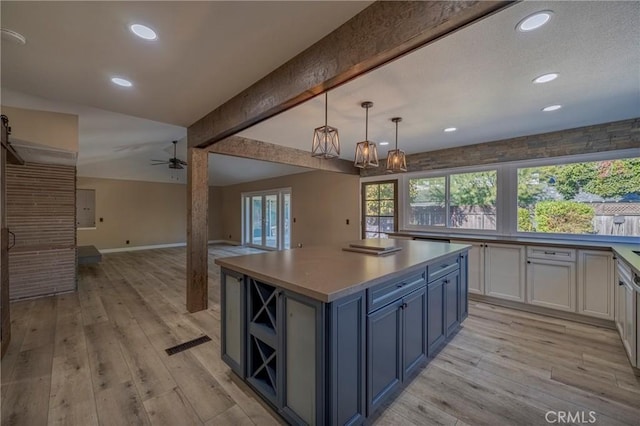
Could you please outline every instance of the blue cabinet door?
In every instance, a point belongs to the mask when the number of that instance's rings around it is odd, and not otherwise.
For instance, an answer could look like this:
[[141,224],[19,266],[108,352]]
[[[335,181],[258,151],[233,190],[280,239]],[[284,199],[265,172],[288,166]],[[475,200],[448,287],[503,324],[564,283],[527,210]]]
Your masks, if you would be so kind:
[[328,396],[331,412],[328,424],[339,425],[350,425],[361,424],[366,417],[366,302],[365,291],[345,297],[331,303],[328,334],[329,338],[329,383]]
[[430,357],[434,355],[445,339],[444,301],[444,278],[427,285],[427,355]]
[[401,356],[402,344],[402,299],[368,315],[367,322],[367,376],[368,380],[367,387],[367,415],[370,416],[381,404],[390,393],[402,382],[402,360]]
[[411,374],[416,368],[420,367],[422,363],[426,358],[426,354],[427,322],[426,317],[427,307],[426,287],[425,286],[403,298],[402,312],[403,320],[403,380]]
[[453,333],[457,328],[459,324],[460,316],[460,275],[459,271],[457,271],[448,275],[443,279],[445,288],[445,332],[447,337]]
[[458,321],[461,323],[468,315],[468,251],[467,253],[460,255],[460,288],[459,301],[460,305],[459,310],[459,316]]

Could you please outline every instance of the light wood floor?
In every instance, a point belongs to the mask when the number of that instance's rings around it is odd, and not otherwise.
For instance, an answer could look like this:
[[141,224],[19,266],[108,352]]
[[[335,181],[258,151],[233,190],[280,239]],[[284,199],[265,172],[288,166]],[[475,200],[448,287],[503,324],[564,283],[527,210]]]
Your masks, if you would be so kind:
[[[250,252],[254,250],[225,246],[210,246],[209,310],[189,315],[184,308],[185,249],[181,248],[107,254],[100,265],[81,268],[78,293],[11,304],[13,341],[2,363],[2,425],[135,425],[139,424],[178,425],[272,425],[280,422],[246,386],[233,377],[219,355],[219,270],[213,263],[213,258]],[[586,412],[593,411],[598,424],[640,425],[640,379],[634,375],[615,331],[483,304],[471,304],[469,317],[458,334],[401,394],[375,422],[381,425],[421,425],[436,424],[459,425],[544,425],[546,411]],[[163,349],[206,333],[213,340],[169,358]]]

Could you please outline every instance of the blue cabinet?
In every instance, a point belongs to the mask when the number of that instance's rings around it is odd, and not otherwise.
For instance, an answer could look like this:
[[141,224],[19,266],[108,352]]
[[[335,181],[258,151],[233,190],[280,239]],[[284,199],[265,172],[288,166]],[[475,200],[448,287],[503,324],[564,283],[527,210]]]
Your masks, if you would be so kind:
[[367,353],[368,413],[375,411],[388,394],[392,392],[402,379],[402,303],[401,299],[368,315],[367,322]]
[[445,293],[444,280],[440,279],[428,284],[427,289],[427,356],[432,357],[444,342],[446,337],[444,313],[444,305]]
[[420,267],[412,268],[363,290],[328,303],[321,302],[247,275],[224,269],[221,274],[221,344],[223,360],[290,424],[341,425],[359,425],[367,422],[375,411],[382,408],[393,394],[412,379],[429,357],[433,357],[458,328],[467,313],[466,254],[447,257]]
[[[369,313],[367,319],[367,414],[371,415],[386,401],[387,397],[395,391],[426,358],[426,283],[424,269],[418,273],[409,274],[397,280],[370,289],[370,294],[380,296],[369,298],[370,302],[385,298],[384,293],[396,294],[396,298],[380,308]],[[369,303],[370,307],[380,306],[375,303]]]

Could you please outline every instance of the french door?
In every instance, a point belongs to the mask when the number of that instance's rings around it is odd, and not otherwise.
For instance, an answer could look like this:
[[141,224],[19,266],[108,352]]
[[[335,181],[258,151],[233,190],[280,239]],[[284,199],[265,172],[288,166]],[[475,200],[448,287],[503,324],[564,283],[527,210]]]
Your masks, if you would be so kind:
[[290,224],[291,196],[290,189],[275,190],[243,194],[243,243],[254,247],[268,249],[290,249]]

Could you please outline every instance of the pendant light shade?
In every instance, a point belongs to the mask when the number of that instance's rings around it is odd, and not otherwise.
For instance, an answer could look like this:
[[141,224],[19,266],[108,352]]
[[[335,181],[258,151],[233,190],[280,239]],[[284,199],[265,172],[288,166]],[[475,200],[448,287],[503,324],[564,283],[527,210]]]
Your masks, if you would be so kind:
[[319,127],[314,130],[314,133],[312,145],[312,156],[328,159],[332,158],[339,157],[340,153],[340,146],[338,129],[334,127],[328,126],[327,122],[328,108],[328,95],[325,91],[325,122],[324,126]]
[[405,172],[407,171],[406,158],[406,153],[402,150],[398,149],[398,123],[402,121],[402,117],[395,117],[391,119],[395,124],[396,128],[395,149],[393,150],[389,150],[387,155],[386,168],[387,172],[392,173]]
[[375,143],[368,140],[368,110],[373,106],[373,102],[367,102],[362,102],[361,106],[366,110],[365,140],[357,143],[354,166],[360,168],[379,167],[377,147]]

